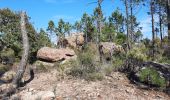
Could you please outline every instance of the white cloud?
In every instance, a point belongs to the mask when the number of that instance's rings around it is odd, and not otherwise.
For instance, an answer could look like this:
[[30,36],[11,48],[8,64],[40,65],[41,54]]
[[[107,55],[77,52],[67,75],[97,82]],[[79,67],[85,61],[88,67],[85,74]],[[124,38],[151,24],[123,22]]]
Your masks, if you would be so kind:
[[[145,38],[146,37],[151,38],[152,32],[151,18],[151,16],[147,16],[147,17],[140,20],[140,25],[142,28],[142,32]],[[155,16],[155,20],[154,18],[155,22],[158,22],[158,16]],[[156,24],[155,25],[156,27]]]
[[65,19],[66,20],[70,20],[75,18],[73,16],[61,15],[57,15],[53,17],[54,20]]
[[69,22],[74,22],[78,20],[78,19],[80,19],[75,16],[63,15],[56,15],[52,17],[52,20],[57,21],[60,19],[64,19],[62,20]]
[[140,23],[141,21],[140,25],[142,28],[142,32],[144,33],[151,32],[151,18],[149,17],[146,18],[141,20]]

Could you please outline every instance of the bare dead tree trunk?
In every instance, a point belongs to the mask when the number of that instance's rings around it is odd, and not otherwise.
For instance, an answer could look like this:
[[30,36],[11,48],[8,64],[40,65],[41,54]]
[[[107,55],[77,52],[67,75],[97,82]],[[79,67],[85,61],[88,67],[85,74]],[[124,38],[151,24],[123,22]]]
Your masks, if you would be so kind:
[[26,25],[25,20],[25,16],[26,16],[25,12],[21,12],[20,17],[21,15],[21,22],[20,20],[21,30],[22,35],[23,47],[23,51],[22,58],[20,62],[20,64],[17,71],[16,75],[13,80],[11,85],[5,92],[3,98],[5,98],[13,93],[15,93],[16,89],[20,86],[21,80],[23,77],[26,67],[28,59],[29,45],[29,43],[27,33],[25,23]]
[[23,50],[24,50],[22,55],[22,59],[21,59],[19,67],[17,71],[16,77],[14,78],[12,83],[16,85],[17,86],[18,86],[22,78],[25,71],[28,59],[29,49],[29,42],[27,33],[25,23],[26,25],[25,20],[25,15],[26,17],[25,12],[21,12],[21,16],[20,14],[21,18],[21,22],[20,20],[21,28],[22,37],[23,45]]
[[97,43],[99,46],[101,34],[102,28],[101,24],[102,20],[102,10],[101,5],[103,1],[104,0],[99,0],[97,1],[98,5],[98,10],[99,8],[98,12],[99,10],[98,14],[97,23],[98,32],[97,37]]

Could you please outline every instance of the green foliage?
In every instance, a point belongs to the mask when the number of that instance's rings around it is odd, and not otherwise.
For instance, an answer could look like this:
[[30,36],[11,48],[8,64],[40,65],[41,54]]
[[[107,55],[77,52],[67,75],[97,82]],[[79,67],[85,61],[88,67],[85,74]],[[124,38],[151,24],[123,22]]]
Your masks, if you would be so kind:
[[106,75],[110,75],[113,71],[117,71],[121,69],[124,65],[124,61],[126,61],[120,57],[115,57],[117,56],[114,57],[113,55],[112,60],[111,62],[113,63],[108,64],[107,63],[105,67],[105,65],[101,66],[104,67],[104,71]]
[[[22,46],[22,40],[20,26],[20,16],[18,12],[14,12],[7,8],[3,9],[0,9],[0,16],[2,21],[0,23],[0,33],[1,31],[0,39],[4,46],[2,47],[5,48],[9,48],[13,50],[14,50],[15,56],[17,58],[21,58]],[[44,41],[49,41],[45,35],[45,33],[41,34],[42,32],[39,34],[38,35],[33,26],[29,21],[30,18],[27,15],[26,18],[26,28],[28,35],[29,39],[29,43],[30,47],[31,47],[29,52],[30,54],[29,58],[29,62],[31,62],[35,61],[36,57],[36,53],[37,51],[42,45],[43,42],[44,44]],[[46,37],[45,39],[43,38]]]
[[7,48],[2,51],[1,52],[1,57],[14,57],[15,56],[14,52],[15,51],[9,48]]
[[38,36],[38,45],[37,45],[39,48],[47,46],[50,47],[51,45],[50,39],[49,39],[47,34],[46,33],[43,29],[40,29],[40,32]]
[[61,38],[65,37],[65,21],[64,23],[63,19],[60,19],[58,23],[58,26],[55,30],[57,36]]
[[47,71],[46,65],[45,67],[41,62],[40,65],[37,66],[37,69],[41,71],[45,71],[43,72]]
[[115,39],[116,33],[115,35],[115,30],[113,26],[114,25],[109,22],[107,22],[109,23],[105,22],[104,29],[103,27],[101,38],[100,40],[104,42],[111,41],[109,42],[113,42],[113,40]]
[[73,27],[77,32],[81,32],[82,30],[82,21],[76,21]]
[[117,33],[121,33],[124,32],[124,20],[125,22],[124,17],[123,15],[118,8],[112,13],[112,14],[109,19],[110,19],[110,22],[114,23],[112,24],[116,26],[114,26],[115,28]]
[[64,28],[65,32],[69,35],[67,36],[70,36],[70,32],[72,28],[72,25],[68,22],[66,22]]
[[101,74],[103,73],[97,72],[93,72],[95,73],[91,73],[87,74],[86,78],[85,79],[89,81],[93,81],[100,80],[100,81],[105,77]]
[[0,64],[0,75],[6,72],[10,69],[10,66],[6,65]]
[[141,61],[142,62],[147,60],[147,56],[141,46],[139,49],[138,47],[134,47],[134,48],[129,51],[128,50],[127,57],[127,58],[132,59],[136,59],[134,60]]
[[143,35],[141,31],[142,30],[137,30],[139,31],[135,32],[134,41],[136,42],[140,42],[140,38],[141,39]]
[[2,53],[0,55],[0,59],[2,59],[2,62],[6,64],[13,64],[15,59],[15,55],[14,50],[13,50],[9,48],[5,48],[7,49],[3,49],[0,53]]
[[166,86],[166,82],[165,78],[161,77],[157,71],[151,68],[144,68],[146,69],[142,69],[139,74],[140,76],[139,77],[140,81],[145,82],[145,83],[155,85],[161,87],[165,87]]
[[106,75],[110,75],[113,71],[115,69],[111,66],[108,66],[104,68],[105,73]]
[[85,33],[85,38],[86,42],[90,41],[95,40],[95,32],[96,30],[94,24],[93,26],[93,21],[94,21],[93,17],[90,16],[86,13],[84,13],[81,19],[82,28],[84,33]]
[[100,72],[100,68],[98,63],[95,61],[95,57],[94,53],[91,52],[95,52],[94,51],[90,49],[91,48],[87,46],[84,51],[80,52],[78,55],[78,61],[73,63],[72,62],[72,66],[70,70],[69,74],[73,75],[71,76],[79,77],[83,78],[87,80],[101,80],[103,77],[102,73]]
[[160,63],[166,63],[170,64],[170,59],[169,59],[166,57],[160,57],[158,61]]
[[121,68],[123,66],[124,62],[124,60],[119,58],[115,58],[117,59],[113,59],[113,68],[116,69]]
[[115,40],[115,42],[120,45],[121,45],[126,42],[126,35],[122,33],[117,33]]
[[55,28],[55,25],[53,21],[51,19],[48,24],[47,32],[48,31],[50,31],[51,34],[54,30]]
[[91,54],[86,52],[86,53],[79,54],[79,58],[78,59],[80,60],[80,64],[82,67],[84,72],[88,73],[92,73],[96,71],[96,67],[93,59],[94,59],[92,54],[91,56]]

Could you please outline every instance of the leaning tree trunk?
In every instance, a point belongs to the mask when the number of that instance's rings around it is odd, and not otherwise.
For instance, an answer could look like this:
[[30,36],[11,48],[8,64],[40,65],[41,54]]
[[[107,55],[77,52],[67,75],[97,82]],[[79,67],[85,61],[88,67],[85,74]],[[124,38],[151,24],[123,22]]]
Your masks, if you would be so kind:
[[20,14],[21,18],[21,22],[20,20],[21,28],[22,37],[23,45],[23,50],[24,50],[22,55],[22,59],[21,59],[19,67],[17,71],[17,73],[15,77],[16,78],[14,78],[12,83],[18,87],[20,82],[21,82],[21,80],[25,71],[28,59],[29,49],[29,42],[27,33],[25,23],[26,25],[25,20],[25,15],[26,17],[25,12],[21,12],[21,16]]
[[13,80],[11,85],[5,92],[3,98],[7,98],[6,97],[11,95],[11,94],[15,93],[16,90],[19,86],[20,88],[21,79],[22,79],[26,68],[28,57],[29,47],[29,43],[27,33],[25,23],[26,25],[25,20],[25,16],[26,16],[25,12],[21,12],[20,17],[21,15],[21,22],[20,20],[21,30],[22,36],[23,46],[23,50],[22,59],[21,59],[19,67],[18,67],[16,75]]

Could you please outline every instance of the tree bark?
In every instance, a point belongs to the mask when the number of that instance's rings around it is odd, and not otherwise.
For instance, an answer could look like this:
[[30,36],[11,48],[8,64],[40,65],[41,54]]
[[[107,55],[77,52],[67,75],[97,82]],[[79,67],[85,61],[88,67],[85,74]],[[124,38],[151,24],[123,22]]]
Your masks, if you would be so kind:
[[133,17],[132,19],[133,13],[133,4],[132,0],[130,0],[130,17],[131,15],[130,22],[131,25],[130,26],[130,32],[131,42],[130,45],[134,39],[133,38]]
[[[168,39],[170,39],[170,2],[167,2],[167,13],[168,25]],[[168,1],[169,0],[167,0],[167,1]]]
[[162,11],[161,6],[160,4],[159,6],[159,28],[160,32],[161,44],[161,49],[162,47],[162,42],[163,38],[162,31],[162,16],[161,9]]
[[167,15],[168,27],[168,49],[167,56],[170,60],[170,3],[169,5],[170,2],[168,2],[170,0],[167,0]]
[[151,16],[152,28],[152,45],[153,49],[152,54],[153,52],[152,57],[154,61],[155,53],[155,34],[154,21],[154,2],[155,1],[151,0],[150,5]]
[[125,0],[126,13],[126,22],[127,34],[127,45],[129,50],[130,48],[130,42],[128,41],[130,41],[129,28],[129,14],[128,10],[129,12],[128,7],[128,2],[129,1]]
[[98,16],[97,20],[98,19],[97,24],[98,30],[97,39],[97,43],[99,46],[101,34],[101,27],[102,13],[101,4],[103,1],[104,0],[98,0],[98,5],[99,11],[101,11],[101,12],[99,12],[98,11]]
[[28,59],[29,51],[29,42],[27,32],[26,30],[25,15],[26,17],[25,12],[21,12],[21,16],[20,14],[21,18],[21,22],[20,20],[21,28],[22,37],[23,45],[23,50],[24,50],[22,55],[22,59],[21,59],[19,67],[17,71],[17,73],[15,77],[16,78],[14,78],[12,83],[16,85],[18,88],[20,81],[21,83],[21,80],[25,71]]
[[5,92],[3,96],[3,98],[6,98],[12,94],[15,93],[16,90],[19,86],[20,88],[21,80],[23,77],[26,67],[28,59],[29,49],[29,43],[27,33],[25,23],[26,25],[25,20],[25,16],[26,16],[25,12],[21,12],[20,16],[21,18],[20,24],[21,26],[21,30],[23,45],[23,52],[21,60],[18,68],[17,71],[16,75],[13,80],[11,85]]

